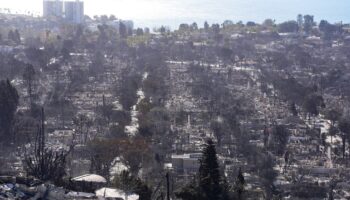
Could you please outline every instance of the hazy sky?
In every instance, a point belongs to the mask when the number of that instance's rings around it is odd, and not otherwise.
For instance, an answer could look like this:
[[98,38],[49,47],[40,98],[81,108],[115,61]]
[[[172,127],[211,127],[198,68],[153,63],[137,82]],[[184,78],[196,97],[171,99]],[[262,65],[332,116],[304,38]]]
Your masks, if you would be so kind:
[[[234,21],[254,21],[261,22],[267,18],[272,18],[278,21],[282,21],[290,19],[295,19],[298,13],[315,15],[316,20],[327,19],[332,22],[336,22],[341,21],[346,22],[350,22],[350,0],[85,0],[85,13],[91,16],[105,14],[113,14],[118,18],[135,20],[137,26],[153,26],[163,24],[173,26],[177,26],[180,22],[185,22],[189,23],[195,21],[201,24],[207,19],[210,23],[217,22],[221,22],[226,19],[230,19]],[[42,0],[0,0],[0,7],[23,11],[28,10],[41,13],[42,9]]]

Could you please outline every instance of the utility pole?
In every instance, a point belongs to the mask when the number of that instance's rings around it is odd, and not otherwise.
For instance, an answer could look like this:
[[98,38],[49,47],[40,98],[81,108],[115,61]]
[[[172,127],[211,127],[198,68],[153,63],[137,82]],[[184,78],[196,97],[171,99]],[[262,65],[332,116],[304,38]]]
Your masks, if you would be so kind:
[[167,200],[170,200],[170,185],[169,176],[169,172],[166,173],[167,188]]
[[41,127],[39,140],[40,150],[42,152],[44,152],[45,148],[45,118],[44,107],[42,107],[41,112]]

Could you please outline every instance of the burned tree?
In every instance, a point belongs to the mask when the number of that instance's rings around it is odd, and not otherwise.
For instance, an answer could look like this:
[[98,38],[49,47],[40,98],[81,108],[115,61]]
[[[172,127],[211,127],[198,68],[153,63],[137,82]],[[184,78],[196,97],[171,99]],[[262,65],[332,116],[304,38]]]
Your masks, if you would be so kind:
[[29,153],[30,154],[26,153],[25,158],[26,171],[28,175],[33,176],[43,181],[51,181],[57,184],[61,183],[62,178],[66,173],[65,171],[66,159],[68,152],[57,152],[53,150],[46,147],[45,131],[45,127],[44,122],[45,122],[44,115],[44,111],[42,108],[42,113],[41,126],[38,126],[38,131],[35,139],[34,148],[33,152]]

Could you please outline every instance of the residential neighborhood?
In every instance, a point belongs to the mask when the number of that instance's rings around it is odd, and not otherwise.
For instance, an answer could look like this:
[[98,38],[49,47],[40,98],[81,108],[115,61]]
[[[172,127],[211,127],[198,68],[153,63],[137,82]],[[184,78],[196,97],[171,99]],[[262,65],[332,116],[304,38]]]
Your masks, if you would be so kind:
[[178,200],[203,199],[207,200],[280,199],[350,199],[350,23],[331,23],[325,20],[316,21],[313,15],[299,15],[293,20],[277,23],[271,19],[265,19],[263,23],[226,20],[222,23],[184,24],[173,30],[166,26],[138,28],[131,20],[106,15],[91,17],[84,15],[84,2],[43,0],[43,17],[4,13],[0,14],[0,199],[73,199]]

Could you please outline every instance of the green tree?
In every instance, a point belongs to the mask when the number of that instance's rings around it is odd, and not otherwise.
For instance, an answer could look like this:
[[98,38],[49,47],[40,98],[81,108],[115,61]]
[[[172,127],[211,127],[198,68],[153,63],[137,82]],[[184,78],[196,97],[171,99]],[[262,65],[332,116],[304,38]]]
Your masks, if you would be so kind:
[[303,21],[303,16],[300,14],[298,14],[297,18],[297,22],[300,29],[302,28],[304,20]]
[[10,30],[8,33],[8,40],[12,40],[13,42],[14,38],[14,34],[13,30]]
[[14,33],[14,38],[13,39],[16,44],[20,44],[21,42],[21,37],[19,32],[17,28]]
[[205,21],[204,26],[204,30],[207,31],[209,30],[209,25],[207,21]]
[[136,31],[136,35],[138,36],[142,36],[144,33],[143,29],[142,28],[138,28]]
[[17,91],[15,87],[13,87],[9,80],[4,80],[0,81],[0,140],[2,141],[6,141],[6,138],[11,138],[12,134],[12,129],[15,115],[19,101],[19,96]]
[[190,28],[189,24],[183,23],[184,24],[180,24],[179,27],[179,31],[185,32],[190,30]]
[[211,27],[215,35],[218,35],[220,32],[220,25],[218,24],[212,24],[212,27]]
[[27,87],[27,92],[29,97],[30,103],[31,106],[34,103],[33,98],[33,93],[35,77],[36,74],[33,65],[29,64],[28,64],[25,69],[23,75],[23,80],[24,80]]
[[161,26],[159,30],[160,33],[163,34],[167,31],[166,27],[165,26]]
[[121,79],[121,84],[116,88],[116,92],[119,98],[119,100],[124,110],[130,111],[132,108],[132,106],[136,104],[137,100],[137,91],[139,88],[141,83],[141,79],[142,79],[139,75],[133,72],[124,71],[122,76]]
[[246,24],[246,26],[251,27],[256,26],[256,23],[252,21],[248,21]]
[[298,112],[296,108],[296,105],[293,101],[290,106],[290,110],[293,115],[294,116],[298,116]]
[[190,27],[192,31],[194,30],[198,30],[198,26],[196,22],[192,23]]
[[[342,141],[342,145],[343,157],[345,157],[345,153],[346,139],[348,139],[349,144],[350,142],[350,120],[347,118],[342,118],[341,120],[340,118],[339,125],[338,124],[339,128],[339,129],[342,134],[341,133]],[[349,147],[350,149],[350,146]]]
[[275,25],[275,21],[271,19],[265,19],[263,23],[263,26],[268,27],[273,27]]
[[241,200],[242,199],[242,195],[244,191],[245,180],[241,169],[240,167],[239,170],[238,175],[235,182],[235,186],[234,188],[237,195],[238,200]]
[[299,28],[298,23],[295,21],[286,21],[288,22],[284,22],[278,25],[278,31],[282,33],[298,32]]
[[213,141],[210,138],[207,143],[202,152],[202,156],[200,160],[200,164],[198,176],[198,179],[193,181],[178,192],[176,192],[176,196],[184,200],[190,200],[194,199],[199,200],[225,200],[229,198],[228,189],[228,185],[224,178],[222,178],[220,173],[218,160],[216,153],[216,149]]
[[218,161],[216,153],[216,149],[213,141],[212,140],[208,140],[206,145],[202,153],[203,154],[201,160],[200,158],[199,177],[199,188],[201,192],[202,195],[203,193],[203,200],[209,200],[218,199],[216,200],[222,199],[223,195],[223,189],[221,184],[222,179],[221,178]]
[[21,40],[19,31],[16,29],[15,31],[11,30],[8,32],[8,39],[13,41],[14,43],[18,45],[19,44],[21,43]]
[[321,20],[319,24],[319,30],[323,32],[323,35],[326,40],[328,40],[332,38],[334,31],[335,33],[338,29],[339,28],[335,25],[330,24],[329,22],[325,20]]
[[121,38],[126,38],[127,36],[127,26],[122,22],[120,22],[119,27],[119,33]]
[[275,127],[273,133],[274,142],[273,142],[272,146],[275,152],[280,155],[283,155],[286,146],[288,142],[288,140],[290,133],[286,127],[282,125],[279,125]]
[[315,94],[311,94],[307,96],[306,96],[304,100],[303,107],[305,111],[306,112],[310,114],[309,117],[310,119],[310,115],[314,115],[315,116],[319,114],[319,107],[324,107],[324,101],[322,96]]
[[109,20],[113,21],[118,19],[116,17],[115,15],[110,15],[109,18]]
[[334,108],[327,110],[325,114],[325,118],[331,121],[331,125],[334,126],[337,120],[338,122],[339,118],[340,120],[341,114],[337,109],[332,109]]
[[329,22],[325,20],[321,20],[319,24],[319,30],[324,32],[325,30],[326,32],[326,29],[329,24]]
[[304,31],[308,33],[310,32],[314,24],[314,16],[310,15],[305,15],[304,18]]

